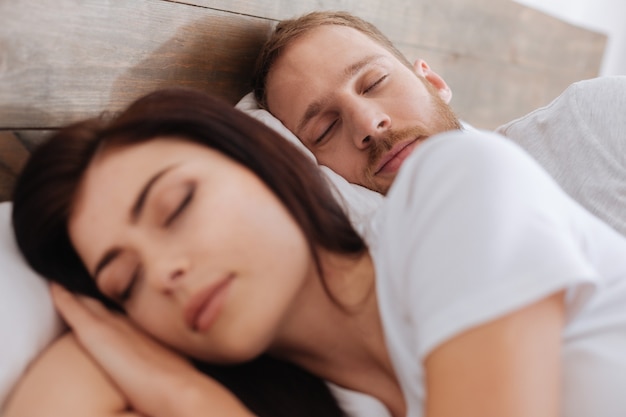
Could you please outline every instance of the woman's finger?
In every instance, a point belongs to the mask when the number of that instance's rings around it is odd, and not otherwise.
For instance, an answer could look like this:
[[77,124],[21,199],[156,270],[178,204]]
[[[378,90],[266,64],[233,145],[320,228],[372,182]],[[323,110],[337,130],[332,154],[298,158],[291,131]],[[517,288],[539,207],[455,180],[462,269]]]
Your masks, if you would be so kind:
[[90,297],[71,293],[61,286],[53,283],[50,287],[50,289],[55,306],[68,325],[76,332],[80,335],[83,330],[93,330],[103,324],[114,325],[118,320],[115,313],[109,310],[100,302]]
[[89,320],[93,320],[93,317],[90,317],[91,313],[82,305],[79,302],[74,295],[58,284],[54,283],[50,283],[50,292],[55,306],[68,325],[73,328],[81,326],[81,324],[85,325]]
[[[54,303],[76,335],[80,343],[98,363],[124,393],[128,400],[136,410],[147,411],[147,415],[158,415],[159,411],[165,408],[171,386],[187,386],[187,381],[199,380],[206,384],[207,378],[196,371],[188,360],[157,342],[135,326],[125,317],[110,311],[100,302],[91,298],[73,294],[56,284],[52,284],[51,291]],[[214,388],[215,393],[222,393],[221,389]]]

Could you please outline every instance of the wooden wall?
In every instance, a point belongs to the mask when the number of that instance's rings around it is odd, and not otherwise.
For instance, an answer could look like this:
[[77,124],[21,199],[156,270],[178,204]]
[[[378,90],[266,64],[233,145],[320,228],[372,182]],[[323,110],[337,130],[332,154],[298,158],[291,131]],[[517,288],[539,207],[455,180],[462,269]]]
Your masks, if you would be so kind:
[[249,90],[248,80],[258,49],[277,21],[315,9],[337,9],[348,10],[374,23],[397,44],[410,60],[422,58],[449,83],[454,93],[452,106],[462,118],[478,127],[493,128],[550,101],[572,82],[596,76],[606,40],[603,35],[572,26],[508,0],[279,0],[273,1],[243,0],[0,0],[0,201],[8,199],[13,180],[32,148],[51,130],[80,119],[118,110],[139,96],[156,88],[174,85],[193,86],[219,95],[234,103]]

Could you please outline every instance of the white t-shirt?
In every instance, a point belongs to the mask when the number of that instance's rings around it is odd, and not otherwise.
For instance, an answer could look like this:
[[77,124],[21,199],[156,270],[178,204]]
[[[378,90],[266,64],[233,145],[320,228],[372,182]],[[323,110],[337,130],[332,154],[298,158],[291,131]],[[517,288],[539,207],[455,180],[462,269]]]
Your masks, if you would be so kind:
[[626,407],[626,239],[573,202],[539,166],[517,146],[492,133],[451,132],[433,138],[421,145],[405,163],[375,221],[378,237],[372,250],[377,272],[377,290],[388,349],[407,402],[409,417],[422,416],[425,393],[423,361],[427,355],[443,343],[468,329],[488,322],[563,289],[566,293],[567,322],[563,332],[563,417],[624,416]]

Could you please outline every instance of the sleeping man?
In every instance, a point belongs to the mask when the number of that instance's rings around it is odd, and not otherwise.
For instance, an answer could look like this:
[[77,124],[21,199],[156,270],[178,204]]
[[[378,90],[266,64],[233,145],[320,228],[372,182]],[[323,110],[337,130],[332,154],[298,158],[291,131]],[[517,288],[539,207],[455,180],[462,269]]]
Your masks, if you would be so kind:
[[[336,12],[314,12],[298,19],[281,21],[261,52],[254,79],[255,96],[260,106],[272,113],[315,155],[319,164],[330,168],[350,182],[386,194],[405,159],[428,137],[447,130],[463,128],[449,106],[452,93],[445,81],[421,59],[412,65],[374,25],[346,13]],[[626,234],[626,140],[626,119],[622,116],[626,103],[626,77],[611,77],[575,83],[550,105],[501,127],[497,130],[524,147],[557,181],[571,196],[622,233]]]

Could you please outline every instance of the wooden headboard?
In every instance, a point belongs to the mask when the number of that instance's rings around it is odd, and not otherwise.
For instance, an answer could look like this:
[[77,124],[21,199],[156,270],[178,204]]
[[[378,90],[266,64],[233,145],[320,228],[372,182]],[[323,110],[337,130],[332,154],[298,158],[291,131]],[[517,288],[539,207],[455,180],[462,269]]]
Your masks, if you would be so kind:
[[451,104],[460,117],[478,127],[493,128],[550,101],[572,82],[597,75],[606,40],[604,35],[573,26],[508,0],[264,0],[0,0],[0,201],[8,200],[14,179],[33,147],[52,130],[68,123],[106,111],[115,112],[136,98],[156,88],[177,85],[196,87],[223,97],[234,103],[249,90],[249,76],[258,50],[277,21],[316,9],[336,9],[347,10],[377,25],[411,60],[422,58],[449,83],[455,93]]

